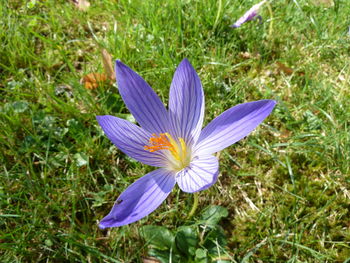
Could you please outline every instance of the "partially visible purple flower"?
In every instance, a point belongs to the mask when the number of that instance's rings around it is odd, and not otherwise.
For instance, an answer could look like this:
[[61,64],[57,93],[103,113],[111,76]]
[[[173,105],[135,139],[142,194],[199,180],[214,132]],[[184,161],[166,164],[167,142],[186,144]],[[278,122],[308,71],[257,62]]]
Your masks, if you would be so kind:
[[219,172],[219,165],[218,160],[213,154],[220,151],[243,138],[251,132],[270,114],[276,103],[272,100],[262,100],[237,105],[227,110],[213,120],[202,130],[204,115],[204,96],[200,79],[187,59],[184,59],[177,68],[170,88],[169,103],[169,109],[167,110],[157,95],[145,81],[136,73],[120,61],[116,61],[116,72],[119,91],[126,105],[140,126],[123,119],[108,115],[96,117],[98,121],[108,138],[122,151],[131,157],[143,163],[160,168],[147,174],[129,186],[118,198],[109,214],[100,221],[100,228],[115,227],[125,225],[136,221],[146,216],[156,209],[166,198],[177,183],[182,191],[192,193],[206,189],[216,182]]
[[260,19],[260,21],[262,20],[261,16],[257,16],[257,15],[260,8],[267,0],[264,0],[257,4],[256,4],[250,8],[247,12],[234,23],[231,27],[235,28],[239,27],[244,23],[248,21],[253,20],[256,16]]

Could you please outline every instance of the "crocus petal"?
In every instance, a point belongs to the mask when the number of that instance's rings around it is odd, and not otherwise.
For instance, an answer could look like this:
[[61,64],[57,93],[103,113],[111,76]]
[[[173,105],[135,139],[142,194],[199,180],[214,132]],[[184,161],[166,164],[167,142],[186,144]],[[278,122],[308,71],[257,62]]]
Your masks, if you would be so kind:
[[230,27],[236,28],[239,27],[244,23],[251,20],[257,15],[260,8],[266,1],[267,0],[265,0],[253,6],[241,17]]
[[134,71],[120,61],[116,61],[116,75],[119,91],[127,107],[141,127],[152,133],[158,133],[167,132],[168,128],[168,121],[167,112],[163,104],[157,95],[147,83]]
[[177,173],[176,177],[176,181],[182,191],[191,193],[203,190],[208,188],[215,183],[218,177],[219,171],[219,166],[218,161],[216,157],[212,155],[196,157],[195,158],[188,167],[184,169]]
[[151,172],[139,179],[128,187],[119,197],[116,201],[110,213],[100,222],[99,227],[102,229],[109,227],[116,227],[132,223],[148,215],[156,209],[167,197],[175,185],[175,177],[174,173],[168,170],[162,168]]
[[174,132],[176,137],[180,137],[184,139],[188,145],[192,145],[198,137],[203,123],[204,111],[204,96],[202,86],[199,77],[192,66],[186,58],[179,65],[174,75],[170,89],[169,100],[169,112]]
[[160,151],[151,153],[151,152],[144,150],[144,146],[147,145],[151,134],[140,127],[126,120],[115,117],[108,115],[103,116],[96,116],[98,122],[109,139],[123,152],[136,160],[149,165],[159,167],[164,167],[166,160],[165,156]]
[[237,105],[227,110],[217,117],[203,129],[199,138],[195,150],[195,154],[211,154],[220,151],[225,148],[238,141],[249,134],[251,132],[270,114],[276,103],[274,100],[261,100],[260,101],[250,102]]

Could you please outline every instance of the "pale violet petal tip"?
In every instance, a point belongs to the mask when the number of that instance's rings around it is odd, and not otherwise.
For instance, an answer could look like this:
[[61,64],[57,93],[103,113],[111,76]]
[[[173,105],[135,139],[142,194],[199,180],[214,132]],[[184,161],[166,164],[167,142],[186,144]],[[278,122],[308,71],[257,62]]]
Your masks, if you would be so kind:
[[258,101],[250,102],[237,105],[227,110],[210,122],[202,131],[197,143],[195,151],[198,154],[211,154],[222,150],[238,141],[246,136],[254,130],[271,112],[276,104],[276,101],[272,100],[262,100]]
[[139,220],[145,217],[159,207],[169,194],[175,185],[175,181],[174,174],[170,171],[169,171],[162,168],[157,170],[153,171],[142,177],[128,187],[119,197],[116,201],[110,213],[100,221],[99,226],[102,230],[109,227],[117,227],[129,224]]
[[176,179],[177,183],[182,191],[191,193],[196,192],[207,189],[216,182],[218,177],[219,171],[219,165],[218,161],[216,157],[212,155],[206,156],[200,156],[194,159],[188,167],[182,170],[176,174]]
[[231,26],[231,27],[236,28],[240,27],[242,24],[254,19],[257,15],[260,8],[266,1],[267,0],[264,0],[260,2],[259,3],[254,5],[241,17],[232,25]]
[[158,133],[165,132],[168,127],[168,115],[165,107],[158,96],[143,78],[130,68],[117,59],[115,69],[119,92],[121,95],[127,107],[133,115],[138,123],[145,129],[152,133]]
[[196,141],[200,133],[203,121],[204,113],[204,95],[202,86],[199,78],[195,70],[187,59],[185,58],[180,63],[176,70],[171,84],[169,96],[169,114],[172,126],[172,129],[175,137],[181,137],[190,145]]

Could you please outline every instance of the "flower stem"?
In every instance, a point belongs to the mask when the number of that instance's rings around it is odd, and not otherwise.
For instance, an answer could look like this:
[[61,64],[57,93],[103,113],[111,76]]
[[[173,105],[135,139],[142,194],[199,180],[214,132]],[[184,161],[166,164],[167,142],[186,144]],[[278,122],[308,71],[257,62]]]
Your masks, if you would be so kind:
[[193,216],[198,206],[198,194],[197,192],[193,194],[193,203],[192,208],[188,215],[187,219],[191,219]]

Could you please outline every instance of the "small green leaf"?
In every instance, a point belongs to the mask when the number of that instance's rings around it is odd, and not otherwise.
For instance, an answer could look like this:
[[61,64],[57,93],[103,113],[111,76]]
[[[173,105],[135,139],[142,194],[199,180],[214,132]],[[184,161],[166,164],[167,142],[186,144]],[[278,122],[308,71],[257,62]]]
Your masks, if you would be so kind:
[[179,250],[184,253],[188,255],[194,256],[198,242],[197,232],[196,231],[193,227],[187,226],[181,226],[180,228],[179,226],[176,236],[176,244]]
[[208,259],[207,255],[207,251],[201,248],[198,248],[195,252],[195,262],[202,263],[206,263],[208,262],[207,257]]
[[29,9],[33,9],[34,8],[36,4],[36,0],[32,0],[27,3],[27,8]]
[[53,243],[50,239],[46,239],[45,241],[45,245],[49,247],[50,247],[54,244]]
[[224,248],[227,244],[227,240],[224,231],[221,226],[217,226],[211,230],[207,233],[206,233],[203,246],[207,249],[210,254],[215,255],[219,255],[219,254],[224,252]]
[[75,159],[78,167],[80,167],[84,166],[88,164],[88,161],[89,159],[87,155],[83,153],[76,153],[74,156]]
[[21,113],[27,110],[29,106],[29,103],[25,101],[17,101],[13,103],[12,102],[12,107],[14,111],[14,112],[19,113]]
[[164,227],[160,226],[158,226],[146,225],[141,228],[140,233],[143,239],[144,239],[150,244],[156,248],[163,250],[169,249],[173,246],[175,237],[174,236],[171,231]]
[[202,222],[203,220],[205,224],[210,225],[217,225],[219,221],[223,218],[228,216],[228,210],[225,208],[221,206],[211,205],[213,206],[209,206],[204,210],[200,219]]

